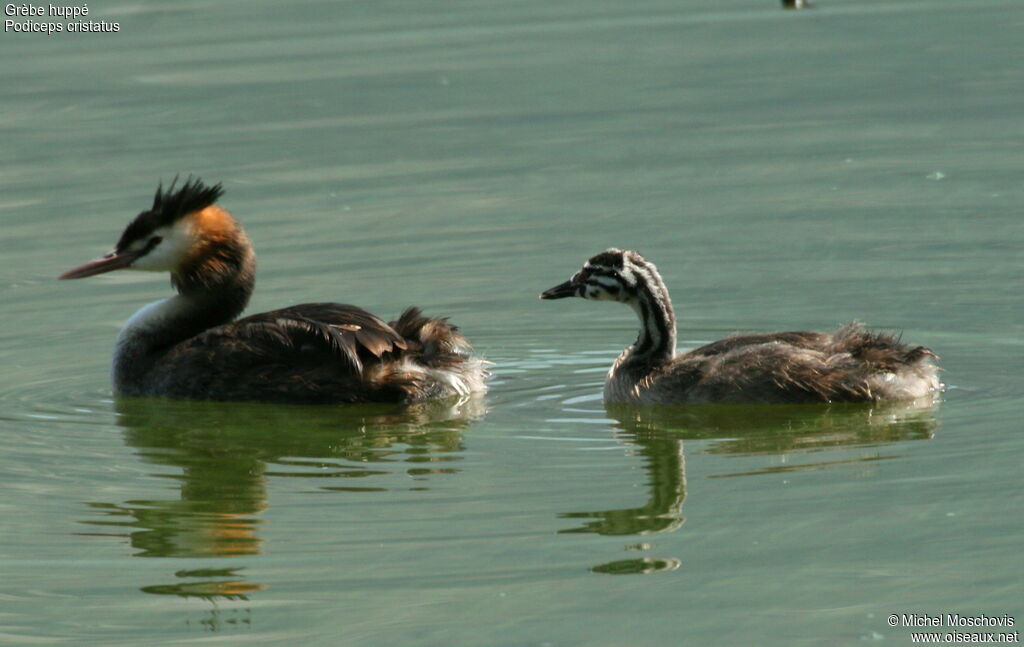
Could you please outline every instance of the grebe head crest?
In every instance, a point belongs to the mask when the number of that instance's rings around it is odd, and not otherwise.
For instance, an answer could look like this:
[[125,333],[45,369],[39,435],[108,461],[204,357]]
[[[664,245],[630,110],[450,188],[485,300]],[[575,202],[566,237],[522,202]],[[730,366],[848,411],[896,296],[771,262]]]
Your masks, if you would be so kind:
[[115,248],[119,252],[127,249],[135,243],[150,236],[157,230],[170,227],[183,217],[201,210],[215,203],[223,194],[222,184],[207,186],[198,178],[189,177],[180,188],[175,188],[178,180],[177,175],[165,192],[161,183],[156,190],[151,208],[138,214],[134,220],[127,226]]
[[177,189],[177,177],[166,190],[160,185],[155,193],[152,206],[147,210],[140,212],[125,229],[112,251],[86,264],[62,274],[61,279],[82,278],[119,269],[130,269],[154,271],[174,271],[188,263],[193,263],[209,247],[207,243],[243,233],[228,213],[214,204],[224,192],[221,185],[206,186],[200,179],[190,177]]

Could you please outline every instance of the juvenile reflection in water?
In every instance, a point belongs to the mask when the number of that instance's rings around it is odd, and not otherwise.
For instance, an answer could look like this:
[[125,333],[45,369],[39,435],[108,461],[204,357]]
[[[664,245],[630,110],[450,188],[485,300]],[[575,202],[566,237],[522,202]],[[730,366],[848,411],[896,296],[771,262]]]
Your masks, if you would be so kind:
[[[704,449],[707,453],[757,455],[791,455],[833,448],[865,446],[932,438],[938,425],[935,415],[937,399],[929,397],[911,401],[864,404],[810,405],[776,405],[676,407],[629,407],[622,405],[609,405],[606,411],[626,429],[670,432],[679,439],[698,439],[711,441]],[[876,456],[860,456],[851,459],[820,461],[769,467],[754,473],[816,469],[843,463],[877,460]]]
[[[432,475],[458,472],[449,465],[463,449],[461,432],[484,411],[482,398],[430,403],[415,406],[309,407],[232,403],[188,402],[126,397],[115,403],[126,442],[146,462],[175,469],[174,473],[161,472],[158,476],[178,481],[178,498],[165,500],[132,500],[120,503],[89,502],[88,507],[108,518],[83,522],[90,525],[129,529],[114,533],[95,533],[127,538],[139,557],[236,557],[260,554],[263,550],[258,531],[261,513],[269,507],[268,476],[323,479],[321,490],[356,492],[389,489],[389,476],[401,475],[404,488],[409,475],[421,480]],[[177,571],[178,582],[142,587],[143,592],[201,598],[244,599],[247,594],[264,589],[263,585],[244,581],[238,574],[241,568]],[[371,487],[332,485],[377,476]]]
[[[712,440],[706,452],[750,455],[793,454],[847,446],[859,446],[931,438],[937,426],[934,399],[926,398],[917,401],[863,405],[784,405],[665,407],[639,407],[631,405],[606,404],[606,412],[618,425],[617,437],[641,457],[646,474],[647,502],[636,508],[562,513],[560,518],[593,519],[580,526],[564,529],[560,533],[595,533],[603,535],[638,535],[676,531],[683,524],[682,507],[687,494],[683,440]],[[610,574],[642,574],[677,569],[682,562],[676,558],[641,557],[604,563],[591,568],[595,572]],[[770,467],[729,477],[784,471],[819,469],[838,464],[879,459],[875,456],[862,456],[852,459],[814,462]],[[629,547],[649,551],[651,544],[639,544]]]
[[560,518],[593,519],[580,526],[561,530],[560,533],[595,533],[603,535],[633,535],[673,531],[684,523],[681,510],[686,494],[685,465],[681,440],[670,433],[654,430],[627,427],[623,425],[617,435],[620,441],[634,449],[633,454],[641,458],[647,477],[648,501],[639,507],[588,512],[573,512],[560,514]]
[[590,569],[592,572],[615,575],[632,574],[647,574],[665,571],[676,570],[680,565],[680,560],[673,558],[644,558],[619,560],[595,566]]
[[239,569],[201,569],[181,570],[174,573],[176,577],[186,579],[195,579],[199,581],[188,581],[172,584],[147,586],[142,588],[143,592],[156,594],[177,595],[183,597],[188,597],[236,599],[248,599],[246,594],[265,589],[263,585],[244,581],[239,579]]

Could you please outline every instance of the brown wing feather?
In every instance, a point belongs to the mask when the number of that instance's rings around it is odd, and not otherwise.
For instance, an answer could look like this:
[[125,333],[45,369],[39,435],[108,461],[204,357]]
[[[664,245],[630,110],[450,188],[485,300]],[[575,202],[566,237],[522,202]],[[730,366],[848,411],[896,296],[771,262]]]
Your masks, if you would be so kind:
[[400,400],[407,396],[402,383],[395,381],[388,383],[369,378],[367,363],[404,353],[410,343],[384,321],[361,308],[347,304],[315,303],[298,305],[258,314],[208,330],[170,349],[160,362],[160,369],[153,377],[152,391],[176,397],[200,398],[235,399],[295,402],[326,402]]
[[449,323],[447,318],[432,318],[423,316],[419,308],[411,307],[406,309],[397,320],[389,323],[409,344],[408,350],[431,368],[443,368],[463,362],[470,349],[469,343],[458,330],[457,326]]
[[818,348],[825,342],[829,341],[830,335],[821,332],[803,331],[783,332],[733,335],[697,348],[685,354],[687,356],[709,356],[727,353],[736,349],[749,346],[773,342],[780,342],[800,348]]
[[854,323],[842,328],[832,335],[816,332],[788,332],[733,336],[678,356],[669,366],[651,378],[661,382],[661,387],[671,390],[687,390],[695,401],[724,402],[766,402],[863,401],[877,399],[881,395],[872,391],[871,378],[879,374],[914,371],[923,376],[935,373],[929,361],[936,355],[923,346],[908,347],[891,334],[867,332],[860,324]]
[[362,359],[369,355],[379,358],[388,353],[406,349],[408,341],[381,319],[357,306],[333,303],[308,303],[250,316],[228,325],[234,328],[237,333],[252,339],[261,339],[274,342],[285,352],[303,348],[312,344],[347,360],[355,371],[362,372]]

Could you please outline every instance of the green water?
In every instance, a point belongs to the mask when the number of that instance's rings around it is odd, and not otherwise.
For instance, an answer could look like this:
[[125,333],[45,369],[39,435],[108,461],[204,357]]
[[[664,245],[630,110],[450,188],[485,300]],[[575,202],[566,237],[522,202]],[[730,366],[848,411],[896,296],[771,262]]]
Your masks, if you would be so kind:
[[[139,645],[228,644],[521,646],[910,644],[910,628],[887,626],[891,613],[1023,615],[1020,549],[1024,533],[1021,288],[1024,121],[1021,33],[1024,5],[1016,0],[822,0],[812,11],[783,11],[774,0],[723,2],[311,2],[89,3],[90,18],[119,22],[118,34],[0,34],[0,363],[0,645]],[[308,408],[115,400],[108,382],[109,354],[118,328],[140,305],[169,294],[165,278],[124,273],[69,283],[53,277],[107,249],[160,181],[179,172],[225,183],[224,204],[245,224],[261,258],[253,312],[318,299],[356,303],[389,319],[410,303],[452,318],[495,366],[490,393],[481,400],[416,408]],[[589,255],[613,245],[638,249],[661,268],[679,313],[681,350],[738,330],[829,328],[857,318],[939,352],[947,388],[935,406],[606,410],[599,395],[605,370],[636,332],[630,311],[590,302],[539,302],[536,293],[567,278]]]

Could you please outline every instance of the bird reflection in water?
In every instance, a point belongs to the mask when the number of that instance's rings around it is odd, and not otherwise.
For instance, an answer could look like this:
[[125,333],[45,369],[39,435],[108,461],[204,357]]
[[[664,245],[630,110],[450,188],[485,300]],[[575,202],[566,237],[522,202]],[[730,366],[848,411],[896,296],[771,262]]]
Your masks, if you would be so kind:
[[[451,465],[463,450],[462,434],[471,422],[485,413],[481,396],[408,405],[376,405],[329,407],[183,401],[143,398],[119,398],[115,404],[126,442],[144,462],[162,467],[154,476],[176,481],[177,498],[162,500],[133,500],[122,503],[92,502],[87,505],[105,519],[88,519],[85,524],[105,527],[108,531],[80,533],[125,538],[139,557],[235,558],[263,554],[263,544],[259,534],[262,514],[269,508],[268,477],[319,478],[320,490],[355,493],[391,489],[392,476],[401,475],[400,487],[408,488],[412,476],[415,489],[425,489],[422,480],[459,471]],[[248,600],[248,596],[265,588],[264,584],[247,581],[240,575],[244,567],[176,570],[174,582],[141,587],[144,593],[205,599],[213,603],[213,615],[201,622],[211,631],[224,626],[216,600]]]
[[[779,472],[827,469],[837,465],[881,460],[876,451],[850,458],[803,462],[791,460],[799,453],[820,457],[822,449],[867,446],[932,438],[938,425],[935,416],[936,397],[930,396],[915,401],[866,404],[823,405],[709,405],[682,407],[605,404],[607,414],[615,421],[617,439],[641,460],[646,476],[647,502],[635,508],[563,513],[559,517],[589,520],[581,525],[565,529],[559,533],[591,533],[614,536],[645,535],[672,532],[683,526],[682,507],[687,494],[683,440],[703,441],[703,453],[747,455],[774,455],[784,458],[778,466],[718,476],[743,476]],[[595,572],[609,574],[642,574],[677,569],[682,563],[677,557],[642,557],[603,563],[590,569]],[[650,551],[651,542],[627,545],[628,550]]]

